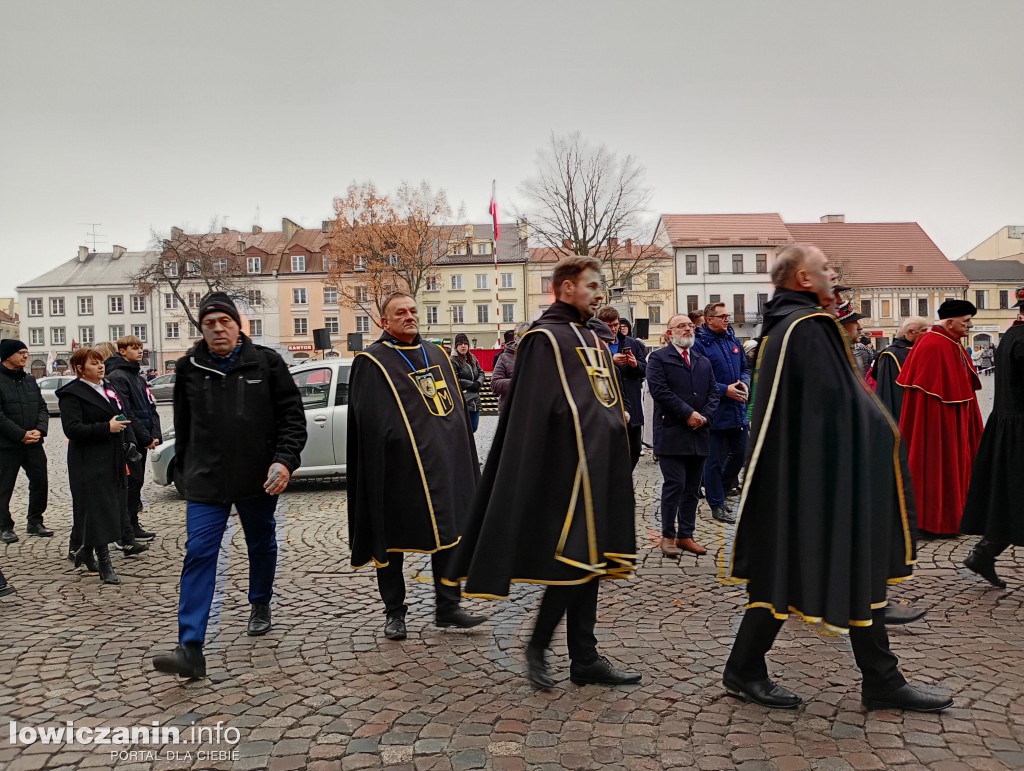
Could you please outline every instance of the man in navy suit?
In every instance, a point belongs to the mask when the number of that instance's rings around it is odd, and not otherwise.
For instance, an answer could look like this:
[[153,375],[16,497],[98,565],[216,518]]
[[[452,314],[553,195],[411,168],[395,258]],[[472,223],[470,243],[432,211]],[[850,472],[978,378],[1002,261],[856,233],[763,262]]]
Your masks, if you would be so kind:
[[661,515],[662,519],[661,551],[670,556],[679,556],[680,548],[697,555],[705,554],[707,550],[693,539],[699,488],[704,464],[710,449],[710,427],[720,400],[720,393],[710,361],[693,348],[695,326],[686,314],[678,314],[671,317],[668,324],[669,344],[651,353],[647,361],[647,381],[654,404],[654,451],[660,463],[663,478]]

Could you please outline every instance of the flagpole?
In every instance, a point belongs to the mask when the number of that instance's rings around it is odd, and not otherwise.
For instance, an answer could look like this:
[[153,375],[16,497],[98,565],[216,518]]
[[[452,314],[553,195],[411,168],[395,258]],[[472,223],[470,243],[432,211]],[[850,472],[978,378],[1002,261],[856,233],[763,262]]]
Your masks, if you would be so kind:
[[499,233],[497,204],[496,199],[496,180],[492,180],[492,193],[490,205],[490,212],[492,216],[492,248],[495,276],[495,293],[497,328],[497,342],[499,349],[503,343],[501,329],[502,320],[501,315],[500,288],[497,247]]

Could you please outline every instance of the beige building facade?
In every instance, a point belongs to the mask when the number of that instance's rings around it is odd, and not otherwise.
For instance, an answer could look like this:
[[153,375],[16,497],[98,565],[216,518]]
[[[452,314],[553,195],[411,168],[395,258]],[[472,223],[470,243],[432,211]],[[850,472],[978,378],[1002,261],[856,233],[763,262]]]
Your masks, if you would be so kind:
[[998,231],[967,252],[961,259],[968,259],[981,261],[1009,259],[1024,263],[1024,226],[1005,226]]
[[1013,260],[984,260],[962,259],[954,262],[970,282],[966,298],[977,306],[978,312],[973,320],[967,344],[972,346],[998,344],[1000,338],[1017,316],[1018,310],[1010,306],[1017,302],[1016,293],[1018,288],[1024,287],[1024,263]]

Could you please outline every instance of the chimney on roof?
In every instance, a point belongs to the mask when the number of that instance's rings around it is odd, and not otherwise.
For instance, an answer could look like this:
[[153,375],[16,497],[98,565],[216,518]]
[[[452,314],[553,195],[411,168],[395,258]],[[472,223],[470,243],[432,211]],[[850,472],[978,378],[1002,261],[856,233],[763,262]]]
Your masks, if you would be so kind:
[[466,224],[464,227],[464,237],[468,239],[475,237],[474,226],[471,224]]
[[904,270],[908,273],[912,273],[914,270],[914,266],[912,265],[906,265]]
[[618,248],[618,237],[610,237],[608,240],[608,247],[613,250]]
[[242,254],[244,253],[246,247],[245,242],[240,236],[236,243],[236,249],[237,253]]
[[282,228],[285,240],[290,240],[299,229],[301,229],[299,225],[287,218],[282,218]]
[[568,238],[564,238],[562,242],[562,247],[565,249],[572,249],[572,240]]
[[528,220],[524,218],[518,222],[518,236],[519,240],[524,241],[528,240],[529,232],[529,227]]
[[252,234],[258,234],[262,233],[262,229],[261,227],[257,225],[253,225],[252,228]]
[[821,217],[819,222],[823,224],[828,223],[845,223],[845,214],[829,214]]
[[85,262],[89,255],[89,248],[86,246],[78,246],[78,258],[79,262]]
[[328,220],[324,220],[323,222],[322,220],[322,233],[326,233],[325,234],[329,232],[329,222]]
[[171,240],[177,240],[183,236],[183,230],[175,226],[172,226],[171,231]]
[[231,232],[229,227],[223,226],[222,225],[221,233],[224,234]]
[[628,251],[632,249],[632,239],[628,237],[625,241],[625,247],[627,251]]
[[121,258],[127,251],[125,247],[117,245],[112,246],[112,259],[117,260]]

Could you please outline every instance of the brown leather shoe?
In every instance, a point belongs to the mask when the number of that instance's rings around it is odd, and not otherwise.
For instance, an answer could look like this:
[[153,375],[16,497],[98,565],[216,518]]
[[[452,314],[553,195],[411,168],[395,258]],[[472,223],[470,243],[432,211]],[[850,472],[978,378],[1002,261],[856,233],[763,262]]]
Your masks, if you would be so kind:
[[708,551],[691,537],[688,538],[676,539],[675,540],[677,546],[687,551],[696,555],[703,555]]
[[676,557],[680,556],[681,552],[676,546],[675,539],[664,537],[662,537],[660,547],[662,552],[667,556]]

